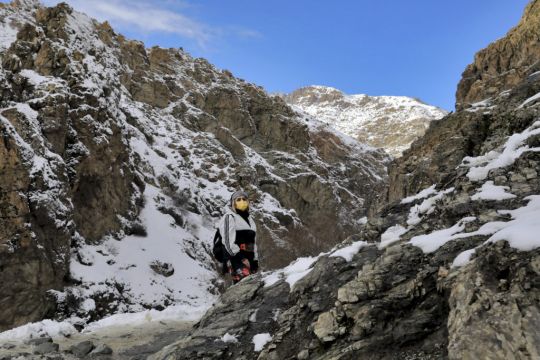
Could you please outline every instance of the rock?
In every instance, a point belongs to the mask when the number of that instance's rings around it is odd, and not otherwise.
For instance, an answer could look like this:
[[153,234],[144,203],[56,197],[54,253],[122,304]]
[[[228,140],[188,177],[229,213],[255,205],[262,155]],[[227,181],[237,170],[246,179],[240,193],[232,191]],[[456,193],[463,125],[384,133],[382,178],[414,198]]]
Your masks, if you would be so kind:
[[47,354],[51,353],[58,352],[59,348],[59,345],[55,343],[49,342],[45,342],[40,344],[33,347],[33,353],[36,354]]
[[335,313],[331,311],[332,312],[328,312],[320,314],[314,328],[314,333],[321,341],[325,343],[334,341],[339,334],[339,324],[336,318]]
[[51,343],[53,342],[52,338],[48,336],[43,336],[45,337],[34,338],[27,341],[26,342],[27,344],[33,346],[37,346],[46,343]]
[[155,261],[154,261],[150,264],[150,268],[155,272],[165,277],[169,277],[173,275],[175,270],[174,269],[173,265],[169,263],[165,263],[157,260]]
[[91,351],[90,355],[109,355],[113,353],[113,351],[108,345],[104,344],[99,344]]
[[10,343],[6,343],[2,345],[2,348],[9,350],[14,348],[17,346],[14,344]]
[[68,350],[71,353],[77,357],[81,358],[89,354],[95,347],[94,343],[91,341],[86,340],[88,341],[83,341],[77,344],[72,345]]
[[306,350],[302,350],[297,356],[297,359],[300,360],[305,360],[309,359],[309,350],[305,349]]
[[502,92],[516,87],[519,83],[526,80],[532,74],[539,70],[537,60],[540,55],[540,47],[536,41],[540,34],[538,23],[540,16],[540,4],[536,1],[530,1],[519,24],[508,32],[506,36],[494,42],[476,54],[473,63],[468,66],[463,73],[462,78],[458,86],[456,96],[456,109],[468,108],[470,104],[496,96]]

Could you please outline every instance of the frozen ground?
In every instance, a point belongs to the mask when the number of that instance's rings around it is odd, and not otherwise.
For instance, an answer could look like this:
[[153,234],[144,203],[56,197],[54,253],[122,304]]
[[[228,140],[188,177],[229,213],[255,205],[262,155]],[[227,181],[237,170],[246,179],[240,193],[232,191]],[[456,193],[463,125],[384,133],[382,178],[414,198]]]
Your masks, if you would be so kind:
[[[194,322],[190,321],[166,320],[161,320],[157,321],[149,321],[137,324],[138,325],[125,324],[102,327],[90,332],[75,333],[68,337],[59,335],[53,337],[53,341],[60,345],[60,352],[69,349],[70,347],[83,341],[91,341],[96,345],[105,344],[109,346],[113,351],[111,358],[121,360],[129,359],[133,360],[140,359],[145,359],[150,355],[160,350],[165,346],[181,339],[189,334]],[[7,356],[13,356],[23,353],[33,353],[33,347],[20,339],[0,342],[4,344],[8,343],[16,346],[11,349],[3,349],[0,345],[0,358]]]

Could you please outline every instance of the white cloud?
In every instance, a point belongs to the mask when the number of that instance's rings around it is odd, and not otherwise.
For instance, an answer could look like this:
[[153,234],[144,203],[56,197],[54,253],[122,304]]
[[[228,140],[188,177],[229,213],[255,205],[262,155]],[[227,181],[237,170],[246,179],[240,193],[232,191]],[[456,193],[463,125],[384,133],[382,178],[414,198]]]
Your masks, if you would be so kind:
[[[127,28],[145,33],[161,32],[179,35],[186,38],[194,40],[203,48],[219,31],[186,16],[178,12],[167,9],[159,4],[140,1],[118,0],[95,0],[91,1],[83,0],[63,0],[68,3],[76,10],[84,13],[100,21],[107,20],[116,27]],[[61,1],[55,0],[43,0],[44,5],[54,5]]]

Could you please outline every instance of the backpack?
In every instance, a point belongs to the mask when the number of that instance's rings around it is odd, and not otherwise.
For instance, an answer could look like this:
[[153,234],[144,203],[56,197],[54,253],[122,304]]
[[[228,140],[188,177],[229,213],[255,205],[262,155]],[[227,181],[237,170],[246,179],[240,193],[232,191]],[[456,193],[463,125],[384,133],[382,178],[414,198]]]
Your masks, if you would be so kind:
[[218,262],[222,263],[226,262],[226,251],[223,243],[222,242],[222,238],[218,228],[217,230],[214,237],[213,244],[213,250],[212,250],[214,257]]

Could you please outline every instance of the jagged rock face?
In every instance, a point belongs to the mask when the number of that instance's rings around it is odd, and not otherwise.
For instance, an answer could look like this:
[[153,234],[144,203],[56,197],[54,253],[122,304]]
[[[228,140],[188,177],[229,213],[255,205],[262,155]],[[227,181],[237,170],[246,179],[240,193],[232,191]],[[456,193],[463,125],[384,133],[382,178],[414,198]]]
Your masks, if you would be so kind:
[[423,135],[431,121],[439,119],[448,113],[444,110],[425,104],[418,100],[406,97],[388,96],[347,95],[335,88],[320,86],[309,86],[297,90],[283,97],[288,103],[329,124],[338,130],[362,142],[378,148],[382,148],[394,157],[398,157],[409,147],[412,142]]
[[467,67],[457,88],[456,99],[456,109],[463,109],[469,107],[474,103],[495,97],[504,91],[513,88],[532,74],[540,70],[540,65],[537,61],[540,57],[540,46],[538,42],[540,35],[540,1],[530,1],[520,22],[516,27],[510,30],[506,36],[496,41],[475,55],[474,62]]
[[[62,4],[49,9],[29,0],[0,6],[0,123],[2,152],[0,182],[0,271],[1,289],[0,330],[44,317],[45,313],[95,319],[116,311],[134,311],[212,297],[216,289],[210,282],[216,278],[210,254],[211,232],[234,190],[241,187],[249,191],[258,224],[262,268],[280,267],[302,254],[323,252],[359,229],[371,203],[378,203],[386,183],[388,156],[382,151],[358,144],[319,122],[292,110],[281,98],[268,96],[261,88],[234,78],[230,72],[217,70],[204,59],[194,59],[182,50],[153,48],[146,50],[141,42],[127,40],[114,32],[107,23],[100,24]],[[160,258],[160,253],[145,264],[133,264],[139,259],[118,260],[129,255],[129,248],[117,240],[147,237],[154,242],[162,241],[163,233],[148,234],[145,228],[159,217],[172,235],[162,246],[175,244],[173,260]],[[146,271],[154,263],[165,263],[199,272],[172,271],[147,275]],[[128,282],[129,270],[139,267],[152,291]],[[151,218],[137,218],[151,206],[160,211]],[[188,287],[180,291],[174,286],[196,282],[201,294]]]
[[[249,278],[232,287],[195,327],[191,336],[162,350],[153,359],[180,359],[194,357],[213,359],[309,359],[478,359],[534,359],[540,356],[538,328],[540,324],[540,243],[537,236],[540,202],[540,103],[535,95],[540,91],[540,78],[530,77],[519,82],[509,90],[487,102],[459,111],[431,124],[425,136],[414,143],[404,156],[393,163],[390,172],[389,198],[350,241],[368,241],[354,250],[350,259],[338,250],[320,257],[309,270],[291,275],[293,263],[280,280],[269,282],[273,275]],[[254,351],[254,335],[269,333],[271,337],[260,352]],[[222,337],[226,333],[237,336],[237,342],[225,342]],[[296,276],[294,286],[289,286],[291,276]]]
[[540,82],[536,79],[527,79],[502,95],[493,99],[488,103],[459,112],[450,114],[441,121],[432,124],[426,132],[425,136],[412,144],[410,149],[404,153],[403,157],[389,165],[389,187],[388,200],[392,202],[418,192],[423,189],[437,183],[450,184],[464,169],[455,170],[465,156],[477,156],[497,149],[509,135],[521,131],[532,124],[538,115],[538,110],[534,107],[519,107],[523,102],[540,91]]

